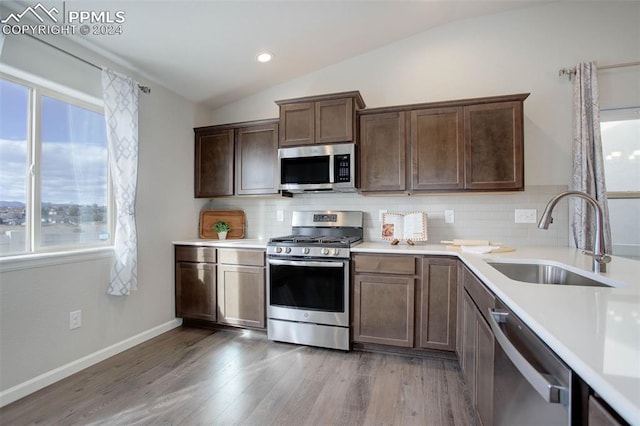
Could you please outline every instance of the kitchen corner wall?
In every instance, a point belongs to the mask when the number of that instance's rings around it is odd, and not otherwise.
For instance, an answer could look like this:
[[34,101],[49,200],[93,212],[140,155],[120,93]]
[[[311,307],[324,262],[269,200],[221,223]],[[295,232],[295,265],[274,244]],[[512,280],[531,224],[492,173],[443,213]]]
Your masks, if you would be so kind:
[[[364,196],[357,194],[302,194],[289,198],[283,197],[255,198],[231,197],[211,200],[208,209],[244,209],[247,219],[246,238],[265,238],[289,234],[291,230],[291,213],[295,210],[355,210],[364,212],[365,241],[380,241],[381,225],[379,218],[380,209],[395,212],[410,211],[423,211],[427,212],[428,244],[438,244],[443,240],[451,240],[455,238],[484,239],[516,247],[527,246],[568,246],[568,201],[561,201],[553,212],[554,221],[548,230],[539,230],[536,224],[514,223],[514,209],[535,209],[539,218],[547,203],[557,193],[567,190],[566,186],[528,186],[524,192],[456,195]],[[444,223],[444,209],[454,210],[455,220],[453,224]],[[284,211],[284,221],[277,222],[278,210]]]

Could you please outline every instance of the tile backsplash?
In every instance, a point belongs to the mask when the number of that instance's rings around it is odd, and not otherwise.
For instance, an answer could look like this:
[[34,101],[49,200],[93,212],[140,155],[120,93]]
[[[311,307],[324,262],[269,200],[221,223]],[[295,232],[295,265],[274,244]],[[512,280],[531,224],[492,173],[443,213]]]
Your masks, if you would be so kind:
[[[515,209],[535,209],[539,219],[548,201],[558,193],[567,190],[567,186],[527,186],[524,192],[496,193],[435,194],[403,196],[364,196],[359,194],[319,193],[296,195],[292,198],[282,197],[239,197],[217,198],[210,201],[206,209],[237,209],[245,211],[247,222],[245,238],[267,238],[289,234],[291,230],[291,212],[297,210],[359,210],[364,212],[364,231],[365,241],[380,241],[381,225],[378,214],[382,210],[397,212],[424,210],[427,214],[428,244],[439,244],[441,240],[451,240],[455,238],[474,239],[486,239],[512,246],[568,246],[569,235],[568,202],[563,199],[554,210],[554,221],[548,230],[537,229],[537,223],[514,223]],[[445,210],[454,210],[455,223],[445,223]],[[278,211],[284,212],[284,221],[278,221]]]

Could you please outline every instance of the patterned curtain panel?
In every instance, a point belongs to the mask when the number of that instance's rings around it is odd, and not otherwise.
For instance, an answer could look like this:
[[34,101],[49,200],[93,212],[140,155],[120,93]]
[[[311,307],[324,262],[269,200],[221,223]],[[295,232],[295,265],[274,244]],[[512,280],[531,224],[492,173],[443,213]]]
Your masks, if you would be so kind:
[[[603,156],[600,127],[600,115],[597,78],[597,68],[594,62],[576,64],[575,78],[573,83],[574,95],[573,99],[574,109],[573,173],[572,189],[584,192],[595,198],[603,208],[604,248],[606,253],[610,253],[612,248],[608,204],[606,192]],[[595,234],[595,213],[592,207],[587,205],[585,201],[575,199],[571,226],[576,247],[585,250],[593,250]]]
[[116,209],[116,216],[114,246],[114,261],[111,269],[109,286],[107,292],[112,295],[127,295],[137,289],[137,236],[135,214],[138,156],[138,84],[130,78],[107,69],[102,70],[102,81],[110,165]]

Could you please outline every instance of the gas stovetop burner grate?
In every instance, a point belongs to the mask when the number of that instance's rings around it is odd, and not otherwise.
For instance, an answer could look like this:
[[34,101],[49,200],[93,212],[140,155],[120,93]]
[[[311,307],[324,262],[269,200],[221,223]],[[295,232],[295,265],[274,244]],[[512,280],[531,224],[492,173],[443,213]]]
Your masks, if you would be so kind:
[[326,244],[351,244],[361,240],[360,237],[328,236],[301,236],[293,235],[289,236],[270,238],[269,243],[283,243],[306,244],[315,244],[319,245]]

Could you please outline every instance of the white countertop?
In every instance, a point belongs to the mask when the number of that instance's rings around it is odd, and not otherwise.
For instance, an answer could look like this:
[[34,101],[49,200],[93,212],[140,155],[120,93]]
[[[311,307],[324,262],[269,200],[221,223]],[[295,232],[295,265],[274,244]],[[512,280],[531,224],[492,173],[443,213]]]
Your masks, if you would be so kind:
[[187,240],[180,240],[171,242],[175,245],[185,245],[204,246],[221,248],[256,249],[266,249],[268,240],[262,239],[227,239],[223,240],[215,239],[191,239]]
[[[495,254],[475,254],[446,249],[443,245],[418,244],[411,246],[402,244],[393,246],[386,242],[366,242],[351,248],[352,253],[377,253],[456,256],[470,269],[559,356],[626,420],[631,424],[640,425],[640,262],[614,256],[608,265],[608,272],[600,274],[596,277],[618,287],[590,287],[530,284],[511,280],[486,263],[483,259],[545,260],[549,263],[558,263],[583,274],[591,274],[591,258],[572,248],[542,247],[519,248],[514,252]],[[198,240],[174,241],[179,244],[233,248],[266,248],[267,240]]]

